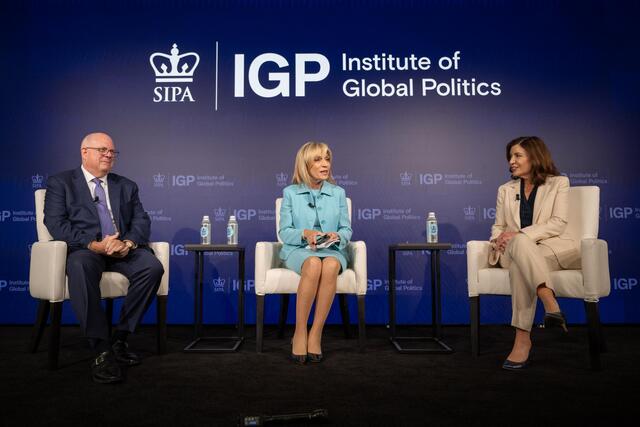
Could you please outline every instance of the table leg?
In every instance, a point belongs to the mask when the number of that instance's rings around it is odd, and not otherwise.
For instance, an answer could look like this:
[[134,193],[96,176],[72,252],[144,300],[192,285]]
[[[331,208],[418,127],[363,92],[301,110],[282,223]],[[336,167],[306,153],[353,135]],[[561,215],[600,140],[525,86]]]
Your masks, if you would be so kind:
[[199,253],[196,252],[194,259],[195,259],[194,274],[194,335],[194,340],[199,336],[198,325],[198,313],[199,305],[198,296],[199,294],[198,289],[200,281],[199,272],[200,272]]
[[390,249],[389,252],[389,284],[388,282],[389,290],[389,322],[390,332],[391,338],[395,338],[396,334],[396,285],[395,281],[396,279],[396,262],[395,258],[396,254],[394,250]]
[[244,251],[239,251],[239,280],[238,313],[239,320],[238,333],[240,338],[244,337],[244,296],[245,274],[245,255]]
[[431,249],[430,254],[430,270],[431,292],[431,298],[432,320],[432,336],[437,337],[437,298],[436,273],[437,266],[436,265],[436,261],[437,251]]
[[198,336],[201,336],[202,331],[203,317],[203,295],[204,289],[203,282],[204,258],[204,252],[199,252],[199,274],[198,297],[199,302],[198,311]]
[[435,252],[436,262],[435,260],[436,270],[436,280],[437,302],[437,316],[436,318],[437,322],[436,333],[436,337],[440,339],[442,338],[442,307],[441,282],[440,259],[440,249]]

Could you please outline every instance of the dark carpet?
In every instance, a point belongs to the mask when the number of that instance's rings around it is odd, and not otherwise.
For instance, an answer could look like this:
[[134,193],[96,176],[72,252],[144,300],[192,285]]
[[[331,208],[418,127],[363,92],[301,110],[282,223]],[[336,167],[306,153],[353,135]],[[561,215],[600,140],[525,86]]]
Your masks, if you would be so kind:
[[[264,354],[256,354],[252,327],[248,329],[248,338],[238,352],[222,354],[185,354],[181,349],[191,340],[191,327],[169,326],[169,353],[163,356],[155,355],[155,328],[146,325],[130,339],[131,348],[144,356],[143,365],[128,369],[125,383],[117,385],[100,385],[92,383],[89,372],[90,353],[76,327],[63,327],[60,367],[57,371],[47,371],[46,332],[37,354],[26,353],[31,328],[4,325],[0,329],[1,402],[0,423],[7,426],[41,425],[148,426],[235,426],[240,415],[285,414],[323,408],[329,411],[329,425],[422,426],[475,426],[640,425],[640,326],[607,326],[604,330],[609,352],[603,354],[603,370],[595,373],[589,369],[586,330],[583,326],[572,326],[569,336],[563,338],[549,330],[534,330],[531,368],[516,374],[501,370],[500,365],[510,349],[513,332],[509,326],[482,326],[481,356],[475,360],[469,354],[469,326],[447,326],[444,341],[456,350],[450,355],[409,355],[397,353],[390,345],[385,327],[369,327],[366,353],[357,352],[357,339],[345,340],[339,326],[328,326],[324,340],[325,362],[297,367],[287,359],[292,330],[288,329],[284,339],[277,339],[274,328],[267,327]],[[217,327],[208,327],[207,334],[224,334],[230,331]],[[408,332],[428,334],[431,328],[413,328]]]

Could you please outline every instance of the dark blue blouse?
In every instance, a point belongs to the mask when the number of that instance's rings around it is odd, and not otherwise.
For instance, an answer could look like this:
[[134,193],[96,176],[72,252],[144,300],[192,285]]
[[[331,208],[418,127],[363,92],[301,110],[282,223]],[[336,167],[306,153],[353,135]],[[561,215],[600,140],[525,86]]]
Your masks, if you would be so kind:
[[525,194],[524,184],[524,180],[521,179],[520,192],[520,221],[521,229],[532,225],[533,218],[533,214],[535,199],[538,187],[536,184],[533,189],[529,196],[528,201]]

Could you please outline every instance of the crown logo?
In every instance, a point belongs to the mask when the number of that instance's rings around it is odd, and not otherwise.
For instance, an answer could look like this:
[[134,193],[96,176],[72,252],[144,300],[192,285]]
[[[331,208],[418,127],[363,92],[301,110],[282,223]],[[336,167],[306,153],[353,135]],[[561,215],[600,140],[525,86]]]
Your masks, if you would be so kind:
[[39,188],[42,186],[44,177],[42,175],[36,174],[31,177],[32,181],[32,184],[33,188]]
[[217,278],[212,280],[212,283],[214,287],[214,292],[224,292],[225,279],[221,278]]
[[412,174],[406,171],[400,174],[401,185],[408,186],[406,185],[411,185]]
[[154,185],[156,187],[163,187],[166,179],[166,176],[162,174],[158,173],[158,174],[153,175]]
[[287,182],[288,176],[288,175],[283,172],[276,174],[277,185],[280,186],[285,186]]
[[475,220],[476,214],[476,208],[471,206],[468,206],[463,208],[464,214],[466,220]]
[[214,210],[215,221],[224,221],[225,219],[226,209],[220,207]]
[[152,54],[149,59],[156,76],[155,82],[193,82],[193,74],[199,64],[200,58],[198,54],[194,52],[190,52],[180,55],[177,44],[173,43],[170,55],[158,52]]

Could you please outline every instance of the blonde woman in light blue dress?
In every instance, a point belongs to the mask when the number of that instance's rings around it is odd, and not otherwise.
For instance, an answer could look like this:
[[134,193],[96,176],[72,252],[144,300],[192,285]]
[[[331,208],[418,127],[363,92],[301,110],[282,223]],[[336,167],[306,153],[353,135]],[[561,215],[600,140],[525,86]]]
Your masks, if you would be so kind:
[[[283,200],[280,211],[279,236],[284,244],[280,254],[285,266],[301,275],[297,291],[296,308],[296,326],[292,342],[291,359],[297,363],[319,362],[323,359],[321,343],[323,329],[336,292],[337,278],[341,271],[346,270],[348,255],[346,249],[352,234],[345,193],[344,189],[336,185],[331,173],[332,153],[325,143],[309,142],[301,147],[296,156],[293,178],[293,184],[283,189]],[[334,244],[322,249],[317,247],[315,240],[321,236]],[[311,328],[307,330],[309,315],[315,300],[314,320]]]

